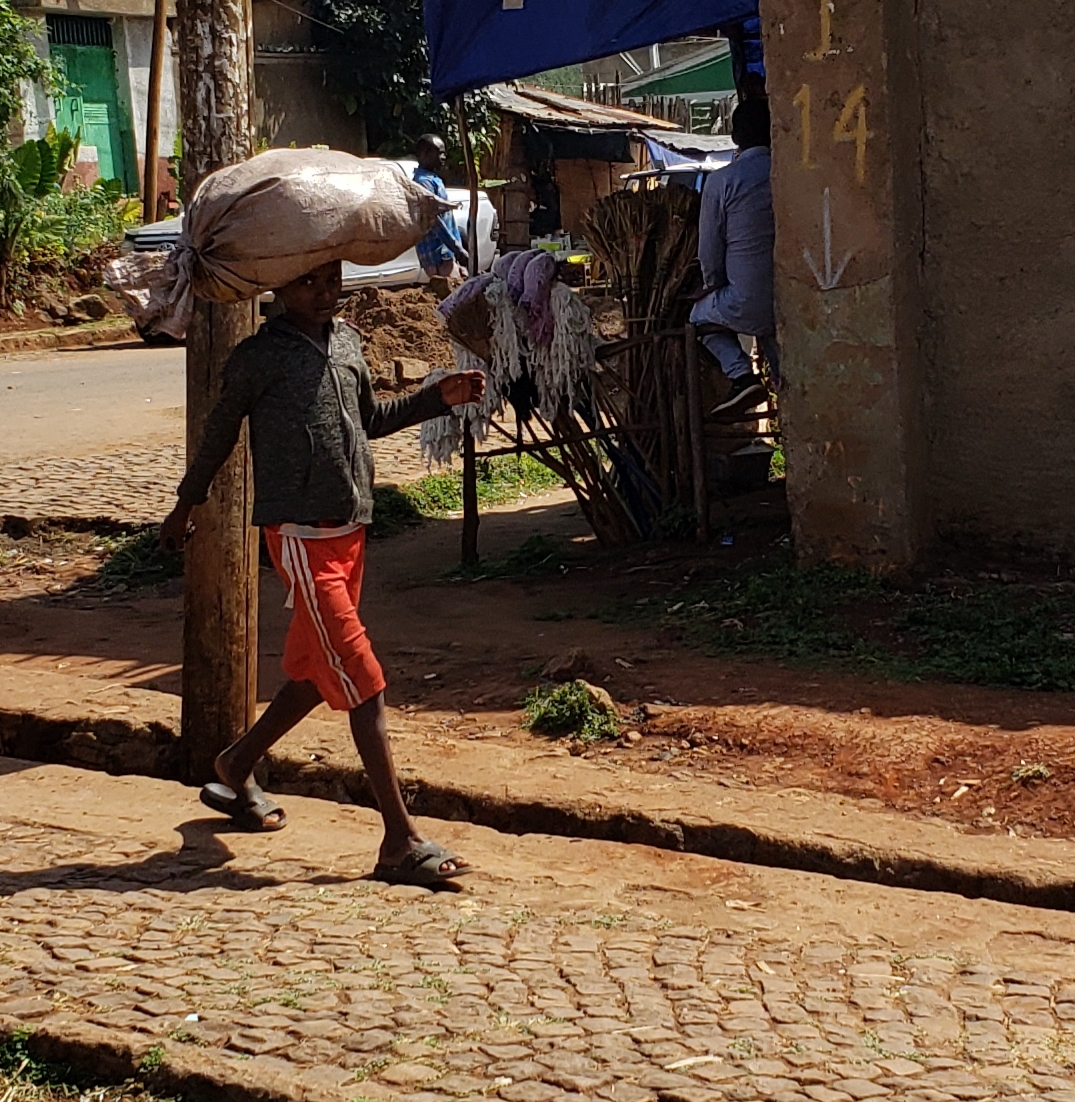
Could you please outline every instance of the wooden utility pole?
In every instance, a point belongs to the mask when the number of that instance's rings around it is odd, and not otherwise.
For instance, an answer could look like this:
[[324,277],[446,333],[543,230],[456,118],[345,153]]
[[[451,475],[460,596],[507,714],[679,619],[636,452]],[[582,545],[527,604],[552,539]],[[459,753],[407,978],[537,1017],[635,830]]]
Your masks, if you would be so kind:
[[684,329],[686,382],[692,466],[693,501],[696,519],[696,540],[701,543],[707,543],[710,535],[709,522],[709,498],[702,384],[698,344],[697,326],[688,323]]
[[[249,523],[253,486],[245,428],[236,449],[216,478],[209,501],[193,512],[197,532],[186,548],[183,689],[181,741],[188,781],[199,783],[213,778],[212,759],[252,723],[256,704],[258,539]],[[209,172],[248,159],[253,153],[253,37],[250,0],[178,0],[177,20],[183,126],[182,184],[188,198]],[[187,338],[187,456],[200,444],[205,420],[220,394],[223,365],[236,344],[254,331],[256,303],[224,305],[197,300]]]
[[155,0],[153,34],[148,86],[143,197],[143,220],[147,224],[157,221],[160,114],[161,94],[167,35],[167,0]]
[[[477,492],[477,470],[475,444],[469,423],[465,421],[463,433],[463,504],[464,508],[461,561],[464,566],[475,565],[479,562],[478,537],[480,522]],[[456,112],[467,175],[470,196],[468,218],[467,252],[470,264],[469,275],[474,276],[480,273],[480,260],[478,242],[478,226],[479,180],[466,115],[464,98],[461,94],[456,100]]]

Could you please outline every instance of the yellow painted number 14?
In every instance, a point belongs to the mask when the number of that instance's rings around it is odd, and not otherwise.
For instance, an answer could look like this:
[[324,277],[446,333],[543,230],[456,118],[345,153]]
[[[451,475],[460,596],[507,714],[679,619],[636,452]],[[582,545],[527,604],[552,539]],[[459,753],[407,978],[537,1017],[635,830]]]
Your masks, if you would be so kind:
[[[873,135],[867,125],[867,101],[865,85],[859,85],[849,96],[833,128],[832,140],[837,144],[854,143],[856,149],[855,164],[856,178],[861,184],[867,180],[867,149],[869,140]],[[803,84],[792,103],[800,110],[801,146],[801,165],[806,168],[817,167],[813,157],[813,124],[812,91],[810,84]]]

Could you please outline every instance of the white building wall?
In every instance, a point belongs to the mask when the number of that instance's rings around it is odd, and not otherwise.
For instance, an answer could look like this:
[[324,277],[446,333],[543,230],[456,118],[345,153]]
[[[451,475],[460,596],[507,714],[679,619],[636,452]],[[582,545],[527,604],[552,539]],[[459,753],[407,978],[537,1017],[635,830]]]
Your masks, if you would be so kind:
[[[140,158],[145,156],[145,146],[149,76],[152,47],[153,20],[149,18],[126,17],[115,21],[114,36],[117,57],[120,97],[131,114],[136,152]],[[172,155],[178,122],[178,111],[172,52],[172,35],[168,32],[162,76],[159,147],[158,156],[166,158]]]
[[[20,86],[22,102],[21,120],[15,120],[13,133],[9,136],[14,144],[44,137],[50,122],[55,118],[51,99],[45,95],[39,86],[29,81],[21,81]],[[38,20],[40,30],[33,40],[34,49],[41,58],[49,59],[49,50],[45,20]]]

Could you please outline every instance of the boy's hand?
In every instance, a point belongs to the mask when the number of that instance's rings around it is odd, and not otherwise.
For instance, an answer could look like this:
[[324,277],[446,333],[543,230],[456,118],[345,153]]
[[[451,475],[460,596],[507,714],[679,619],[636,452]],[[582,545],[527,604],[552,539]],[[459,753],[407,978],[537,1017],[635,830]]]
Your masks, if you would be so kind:
[[443,401],[450,406],[457,406],[479,402],[484,394],[485,386],[485,374],[481,371],[468,371],[450,374],[439,381],[438,386]]
[[187,540],[192,533],[189,522],[191,507],[180,501],[161,524],[160,533],[160,546],[164,551],[174,553],[182,551]]

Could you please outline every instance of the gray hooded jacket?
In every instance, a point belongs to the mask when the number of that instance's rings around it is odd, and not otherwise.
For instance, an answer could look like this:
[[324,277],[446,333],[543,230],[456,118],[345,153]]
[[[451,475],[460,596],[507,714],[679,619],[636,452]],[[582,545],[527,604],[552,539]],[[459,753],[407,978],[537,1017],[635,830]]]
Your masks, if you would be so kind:
[[244,417],[249,419],[255,495],[253,518],[254,525],[338,523],[369,524],[372,518],[374,463],[369,441],[448,412],[437,388],[426,388],[411,396],[380,403],[375,399],[370,373],[362,355],[359,333],[346,323],[333,322],[327,355],[315,342],[285,320],[276,317],[235,349],[225,366],[223,394],[208,418],[201,445],[178,489],[179,500],[196,506],[207,499],[211,483],[237,442]]

